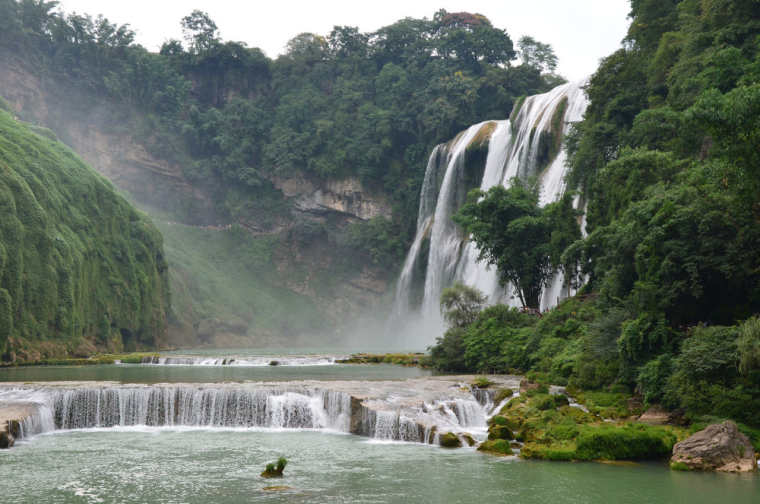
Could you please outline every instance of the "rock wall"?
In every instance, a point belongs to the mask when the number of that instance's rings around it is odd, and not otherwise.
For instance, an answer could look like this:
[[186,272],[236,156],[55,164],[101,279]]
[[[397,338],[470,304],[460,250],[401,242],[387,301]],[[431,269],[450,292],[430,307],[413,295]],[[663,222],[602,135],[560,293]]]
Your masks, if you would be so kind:
[[325,182],[307,178],[299,174],[288,178],[273,177],[272,182],[286,197],[294,199],[295,206],[298,210],[318,214],[329,212],[338,212],[357,219],[367,220],[377,217],[391,218],[391,206],[386,197],[379,192],[365,188],[361,181],[355,177],[351,177],[344,179],[329,179]]

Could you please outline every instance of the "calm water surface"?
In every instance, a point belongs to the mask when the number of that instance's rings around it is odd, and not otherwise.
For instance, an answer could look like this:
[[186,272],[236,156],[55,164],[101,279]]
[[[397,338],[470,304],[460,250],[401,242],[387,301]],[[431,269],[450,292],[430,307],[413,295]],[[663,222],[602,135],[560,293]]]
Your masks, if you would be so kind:
[[[295,366],[281,365],[276,366],[196,365],[125,365],[72,366],[43,366],[0,368],[0,382],[19,381],[119,381],[125,383],[162,383],[166,382],[205,383],[231,381],[340,380],[385,380],[415,378],[432,375],[432,371],[413,367],[406,367],[387,364],[356,365],[344,364]],[[288,356],[317,356],[344,357],[352,352],[308,349],[203,349],[169,352],[162,352],[160,356],[173,357],[222,358],[249,359],[264,357],[269,360],[287,361]]]
[[[589,463],[562,463],[532,462],[487,456],[470,449],[452,450],[416,444],[379,444],[356,436],[316,432],[270,432],[250,430],[173,430],[140,428],[132,430],[73,431],[39,436],[0,454],[0,494],[3,503],[135,503],[139,502],[188,503],[290,502],[301,503],[414,503],[431,502],[454,503],[682,503],[687,504],[714,503],[748,504],[760,502],[759,477],[752,475],[674,473],[659,464],[617,466]],[[284,479],[268,480],[258,477],[265,464],[284,454],[289,460]],[[285,485],[292,488],[284,491],[264,490],[269,485]]]

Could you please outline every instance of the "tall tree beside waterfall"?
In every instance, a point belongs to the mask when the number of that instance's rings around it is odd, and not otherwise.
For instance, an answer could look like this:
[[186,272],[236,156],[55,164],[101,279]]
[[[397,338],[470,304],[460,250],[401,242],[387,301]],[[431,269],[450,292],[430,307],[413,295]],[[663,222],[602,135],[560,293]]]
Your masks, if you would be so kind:
[[498,268],[501,285],[512,283],[523,307],[539,310],[542,291],[561,264],[560,260],[562,251],[581,236],[569,197],[540,208],[538,189],[530,186],[516,177],[509,188],[498,185],[485,192],[476,189],[469,193],[467,200],[453,219],[466,230],[480,249],[479,258]]

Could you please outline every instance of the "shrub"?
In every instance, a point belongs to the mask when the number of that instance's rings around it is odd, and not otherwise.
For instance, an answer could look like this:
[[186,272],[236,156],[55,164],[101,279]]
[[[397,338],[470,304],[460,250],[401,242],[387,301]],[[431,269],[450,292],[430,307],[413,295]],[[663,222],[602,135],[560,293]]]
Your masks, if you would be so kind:
[[661,428],[643,425],[628,424],[621,427],[615,426],[583,427],[577,439],[576,459],[583,460],[605,459],[609,460],[638,459],[657,459],[669,456],[676,441],[676,436],[670,432]]

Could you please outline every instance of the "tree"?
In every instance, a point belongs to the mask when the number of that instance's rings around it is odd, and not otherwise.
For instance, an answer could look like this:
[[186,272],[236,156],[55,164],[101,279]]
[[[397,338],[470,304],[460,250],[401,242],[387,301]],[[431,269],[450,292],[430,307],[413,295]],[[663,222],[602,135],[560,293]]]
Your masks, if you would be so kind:
[[558,59],[551,45],[540,42],[529,36],[524,36],[519,39],[518,44],[519,53],[523,63],[528,66],[534,67],[545,73],[553,73],[556,69],[558,63]]
[[496,186],[485,192],[476,189],[470,192],[466,202],[454,217],[455,222],[462,226],[472,237],[480,249],[480,259],[498,267],[501,285],[510,283],[514,286],[523,307],[535,309],[540,308],[541,292],[559,266],[563,250],[580,236],[573,212],[568,211],[568,201],[557,202],[542,208],[538,206],[538,192],[536,187],[529,187],[518,179],[513,179],[511,188]]
[[458,328],[465,328],[474,322],[485,303],[487,299],[485,295],[477,289],[460,283],[455,283],[454,285],[443,290],[440,300],[440,308],[445,320],[453,327]]
[[184,17],[181,22],[183,36],[190,46],[191,52],[198,54],[209,50],[219,43],[218,29],[217,26],[207,13],[196,9],[189,15]]

